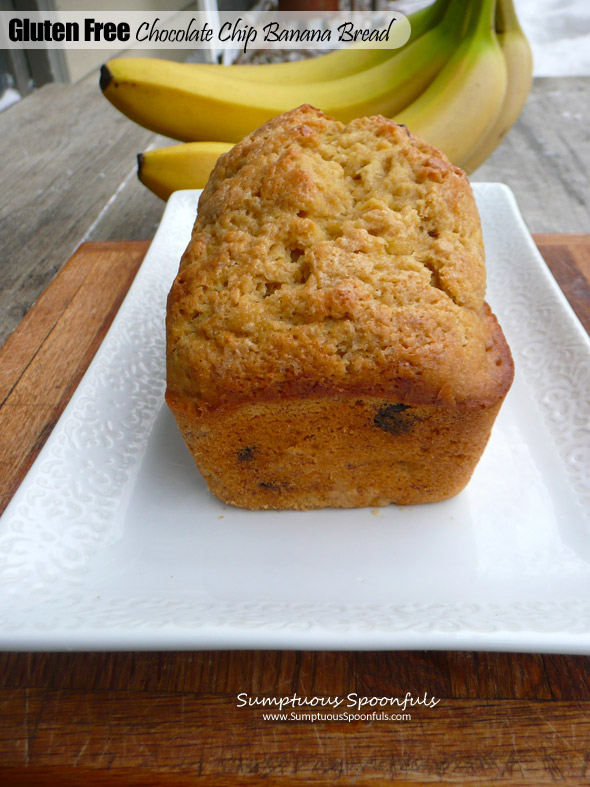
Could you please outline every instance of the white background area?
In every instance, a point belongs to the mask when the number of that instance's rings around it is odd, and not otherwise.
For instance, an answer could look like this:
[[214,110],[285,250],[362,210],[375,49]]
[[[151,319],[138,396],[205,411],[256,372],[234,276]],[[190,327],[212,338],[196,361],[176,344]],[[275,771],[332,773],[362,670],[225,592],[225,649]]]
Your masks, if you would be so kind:
[[[534,76],[579,76],[590,75],[590,0],[514,0],[515,8],[521,24],[532,46],[535,65]],[[421,0],[404,0],[398,4],[401,11],[405,13],[430,4]]]
[[516,8],[521,24],[531,43],[535,60],[535,76],[573,76],[590,75],[590,0],[516,0]]

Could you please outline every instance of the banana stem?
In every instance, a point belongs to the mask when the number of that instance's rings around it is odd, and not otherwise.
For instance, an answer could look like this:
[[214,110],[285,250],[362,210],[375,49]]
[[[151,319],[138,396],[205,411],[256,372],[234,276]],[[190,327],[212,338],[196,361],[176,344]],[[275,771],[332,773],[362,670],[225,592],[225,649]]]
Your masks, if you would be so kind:
[[450,0],[441,22],[441,27],[447,36],[454,36],[458,35],[462,39],[469,29],[469,25],[473,15],[473,7],[475,3],[479,3],[481,0],[470,0],[466,4],[465,0]]
[[450,0],[434,0],[436,1],[426,8],[428,16],[432,23],[436,24],[441,21],[447,10],[450,2]]
[[407,16],[411,29],[410,37],[405,46],[423,35],[429,30],[438,25],[444,16],[448,7],[450,0],[436,0],[432,4],[412,13]]
[[468,0],[467,4],[465,0],[451,0],[442,24],[446,26],[448,32],[452,33],[459,29],[461,38],[467,38],[484,37],[495,31],[496,17],[496,0]]
[[495,32],[496,7],[497,3],[496,0],[482,0],[479,11],[475,13],[473,31],[476,36],[485,34],[487,32]]
[[523,32],[516,13],[513,0],[497,0],[496,15],[496,33],[504,33],[509,30],[519,33]]
[[448,34],[452,34],[459,29],[461,38],[471,38],[484,36],[488,33],[495,30],[496,22],[496,0],[457,0],[451,0],[442,22]]

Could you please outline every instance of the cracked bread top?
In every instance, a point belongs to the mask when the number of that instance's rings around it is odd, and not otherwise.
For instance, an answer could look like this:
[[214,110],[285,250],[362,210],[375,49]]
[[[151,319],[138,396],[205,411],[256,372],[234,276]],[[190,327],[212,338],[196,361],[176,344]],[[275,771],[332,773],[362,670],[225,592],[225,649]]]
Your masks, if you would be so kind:
[[306,105],[271,120],[220,158],[201,197],[194,230],[169,296],[167,322],[168,398],[193,402],[205,409],[251,398],[345,392],[396,395],[398,401],[493,401],[504,394],[512,378],[509,353],[496,322],[486,305],[484,253],[479,216],[467,177],[440,152],[392,121],[379,116],[357,119],[345,125]]

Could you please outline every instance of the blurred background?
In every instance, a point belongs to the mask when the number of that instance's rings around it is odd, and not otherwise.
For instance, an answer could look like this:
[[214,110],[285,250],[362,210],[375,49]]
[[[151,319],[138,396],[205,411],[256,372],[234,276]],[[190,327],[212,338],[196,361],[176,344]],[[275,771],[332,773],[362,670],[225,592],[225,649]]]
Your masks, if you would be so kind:
[[[517,14],[533,49],[535,64],[534,76],[590,76],[590,0],[514,0]],[[76,50],[64,51],[50,49],[46,50],[0,51],[0,111],[47,82],[76,83],[87,79],[96,82],[99,66],[109,57],[118,54],[118,50]],[[237,10],[259,7],[265,9],[277,8],[280,1],[287,8],[304,7],[307,0],[265,0],[255,3],[245,0],[203,0],[188,5],[182,0],[126,0],[123,8],[130,11],[159,10],[165,5],[167,10],[187,10],[196,9],[213,13],[217,10]],[[116,0],[47,0],[28,2],[21,0],[0,0],[0,10],[30,11],[35,10],[122,10],[121,3]],[[407,14],[429,4],[429,0],[391,0],[379,3],[378,8],[388,7]],[[158,57],[181,59],[188,57],[185,49],[155,51]],[[340,0],[342,8],[369,8],[371,0]],[[338,0],[316,0],[315,7],[331,7],[330,3]],[[189,58],[196,60],[204,57],[204,50],[198,50]],[[256,59],[265,58],[264,53],[252,53]],[[292,59],[294,55],[291,51],[284,56]],[[267,56],[277,60],[277,52]],[[301,52],[299,56],[307,56],[311,53]],[[151,54],[143,49],[142,56]]]

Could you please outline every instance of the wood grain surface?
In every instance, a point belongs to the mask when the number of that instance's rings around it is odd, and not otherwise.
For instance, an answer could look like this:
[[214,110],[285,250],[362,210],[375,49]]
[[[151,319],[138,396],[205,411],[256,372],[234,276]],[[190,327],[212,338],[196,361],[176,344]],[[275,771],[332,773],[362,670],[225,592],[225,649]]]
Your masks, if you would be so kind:
[[0,152],[3,188],[0,192],[0,246],[2,253],[0,272],[0,345],[6,339],[78,246],[86,240],[152,239],[165,204],[139,183],[136,176],[136,154],[151,146],[165,143],[163,139],[131,122],[108,104],[97,86],[48,84],[0,114]]
[[559,77],[555,78],[536,78],[521,116],[502,143],[474,174],[470,180],[502,182],[512,189],[531,233],[587,233],[589,228],[590,136],[587,129],[590,118],[590,103],[587,99],[590,77],[580,78]]
[[[505,784],[517,785],[582,784],[590,781],[590,657],[565,655],[456,652],[356,652],[208,651],[172,653],[0,653],[0,785],[296,785],[326,785]],[[103,338],[149,245],[143,242],[85,243],[65,266],[0,351],[0,446],[2,506],[6,505],[43,444]],[[352,692],[368,697],[436,697],[437,706],[408,708],[412,719],[357,721],[264,720],[262,708],[238,707],[237,694],[256,696],[345,697]],[[540,249],[585,327],[590,330],[590,236],[535,236]]]
[[65,266],[0,350],[0,513],[4,509],[62,412],[99,346],[118,309],[149,246],[149,242],[112,242],[100,244],[85,243]]

